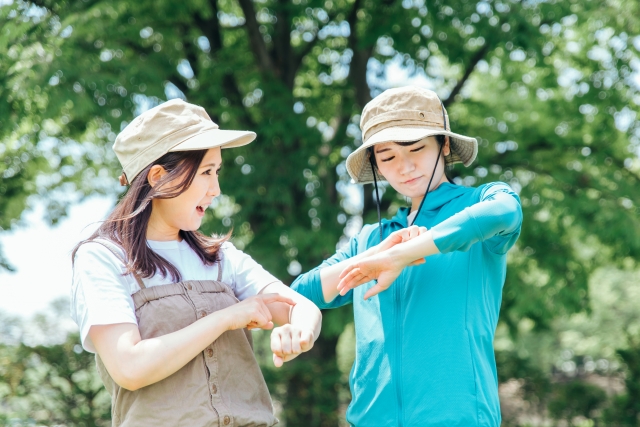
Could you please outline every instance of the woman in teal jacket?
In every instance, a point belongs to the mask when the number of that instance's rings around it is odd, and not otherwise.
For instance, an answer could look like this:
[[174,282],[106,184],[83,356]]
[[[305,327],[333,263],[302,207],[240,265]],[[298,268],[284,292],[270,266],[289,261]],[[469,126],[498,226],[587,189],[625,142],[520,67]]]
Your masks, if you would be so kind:
[[347,158],[347,169],[355,182],[364,183],[385,180],[398,192],[411,199],[411,208],[402,208],[392,219],[365,226],[345,247],[316,268],[298,277],[291,287],[325,309],[353,303],[356,332],[356,356],[350,377],[352,400],[347,411],[347,422],[356,427],[402,426],[406,427],[499,426],[501,421],[493,343],[506,271],[506,254],[519,236],[522,219],[519,197],[505,183],[489,183],[476,188],[453,185],[446,176],[445,165],[460,162],[468,167],[477,155],[477,140],[450,132],[444,107],[434,92],[415,87],[386,90],[364,107],[361,122],[364,143]]

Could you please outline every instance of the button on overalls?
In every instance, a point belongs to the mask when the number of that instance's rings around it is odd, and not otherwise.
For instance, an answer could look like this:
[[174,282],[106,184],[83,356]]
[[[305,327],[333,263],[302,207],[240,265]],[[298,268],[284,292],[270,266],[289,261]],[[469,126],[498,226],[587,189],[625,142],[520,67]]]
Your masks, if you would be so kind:
[[[112,426],[123,427],[164,426],[207,427],[272,426],[279,422],[274,415],[271,399],[265,382],[253,352],[251,334],[247,329],[226,331],[192,360],[179,370],[163,380],[134,391],[124,389],[114,382],[96,353],[96,362],[99,373],[112,399]],[[220,261],[217,280],[191,280],[146,288],[138,275],[134,275],[141,289],[132,295],[140,335],[143,340],[168,334],[184,328],[207,315],[230,306],[238,302],[230,287],[221,282],[222,266]],[[109,245],[95,240],[105,246],[124,263],[121,255]]]

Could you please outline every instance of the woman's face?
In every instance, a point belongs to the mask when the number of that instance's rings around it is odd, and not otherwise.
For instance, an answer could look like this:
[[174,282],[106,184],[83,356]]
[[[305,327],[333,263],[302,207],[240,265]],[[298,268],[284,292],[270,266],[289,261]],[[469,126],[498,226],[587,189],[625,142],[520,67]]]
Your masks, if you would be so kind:
[[[218,176],[222,163],[220,147],[216,147],[208,150],[202,160],[191,184],[186,191],[174,198],[166,199],[152,199],[152,210],[147,233],[147,238],[151,240],[177,240],[179,230],[194,231],[199,229],[206,210],[214,198],[220,194]],[[181,176],[175,180],[164,184],[169,188],[179,183]],[[149,176],[149,180],[153,185],[153,168]]]
[[[423,197],[432,174],[439,150],[439,146],[434,135],[421,140],[411,145],[404,146],[391,142],[375,145],[374,150],[377,165],[380,172],[394,189],[404,196],[412,199]],[[442,158],[438,163],[430,189],[433,190],[447,179],[444,173],[445,163]],[[448,139],[441,151],[445,156],[449,155],[449,144]]]

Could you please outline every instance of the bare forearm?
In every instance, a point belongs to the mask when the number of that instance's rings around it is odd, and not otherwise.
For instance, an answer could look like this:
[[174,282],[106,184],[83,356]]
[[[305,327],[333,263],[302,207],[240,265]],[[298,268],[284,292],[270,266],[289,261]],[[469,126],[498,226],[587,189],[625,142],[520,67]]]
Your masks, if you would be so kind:
[[321,331],[322,317],[320,310],[312,302],[307,300],[306,302],[298,303],[292,308],[291,317],[291,324],[302,329],[312,330],[314,343],[319,336]]
[[431,231],[429,230],[416,237],[411,240],[401,243],[383,252],[401,261],[403,265],[408,265],[421,258],[440,253],[436,245],[435,245]]
[[272,314],[274,322],[279,325],[289,323],[303,329],[312,331],[314,338],[314,342],[318,337],[320,332],[322,320],[322,316],[320,311],[315,304],[303,296],[294,291],[282,283],[279,282],[268,285],[261,293],[277,293],[289,297],[297,303],[293,306],[286,304],[272,304],[268,306]]
[[120,365],[117,370],[122,378],[113,378],[124,387],[133,390],[155,383],[175,373],[195,357],[227,330],[227,326],[224,320],[224,311],[219,311],[211,314],[178,331],[158,337],[141,340],[131,346],[131,336],[123,335],[117,343],[123,357],[116,358]]
[[324,299],[326,303],[331,302],[339,293],[337,287],[340,281],[339,276],[347,265],[366,257],[374,254],[374,248],[333,265],[325,267],[320,270],[320,275]]

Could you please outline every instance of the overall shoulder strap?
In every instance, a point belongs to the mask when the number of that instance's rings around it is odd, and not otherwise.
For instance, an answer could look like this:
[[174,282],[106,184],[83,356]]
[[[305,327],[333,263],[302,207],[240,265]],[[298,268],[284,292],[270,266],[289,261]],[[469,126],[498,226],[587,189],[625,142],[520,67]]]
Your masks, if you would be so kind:
[[[115,244],[110,241],[93,239],[92,242],[100,244],[106,248],[111,252],[122,262],[125,267],[127,266],[127,262],[119,252],[114,248]],[[133,271],[133,275],[141,289],[145,289],[145,285],[137,273]]]
[[221,247],[218,251],[218,258],[217,262],[218,266],[218,272],[217,281],[220,282],[222,281],[222,277],[223,267],[222,268],[223,263],[222,256],[223,258],[223,253]]

